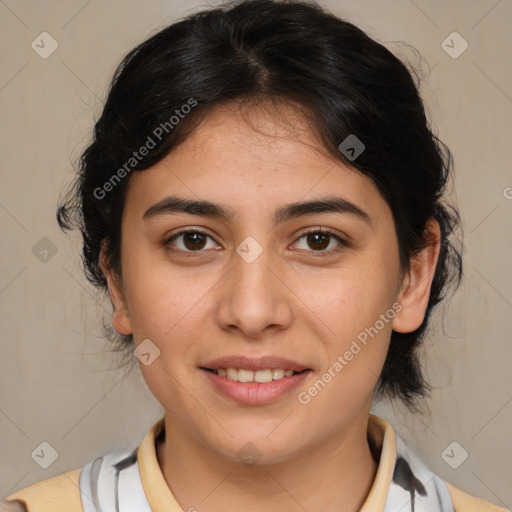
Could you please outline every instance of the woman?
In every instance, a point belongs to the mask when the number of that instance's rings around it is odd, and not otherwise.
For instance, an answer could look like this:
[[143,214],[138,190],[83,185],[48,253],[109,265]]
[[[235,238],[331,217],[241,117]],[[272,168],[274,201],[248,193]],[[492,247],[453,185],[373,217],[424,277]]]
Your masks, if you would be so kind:
[[414,412],[416,401],[428,392],[416,354],[430,317],[451,282],[457,284],[461,274],[460,256],[447,239],[459,220],[457,210],[441,201],[451,170],[451,152],[430,130],[416,85],[405,65],[361,30],[311,4],[256,0],[199,12],[161,31],[126,55],[114,77],[92,144],[83,153],[78,178],[68,200],[57,211],[63,229],[78,227],[84,236],[83,257],[89,281],[108,292],[114,309],[112,320],[121,349],[136,356],[148,387],[165,410],[165,416],[151,427],[140,446],[129,453],[108,453],[71,472],[30,486],[8,497],[3,511],[216,511],[235,510],[371,512],[504,510],[466,494],[438,477],[403,442],[385,420],[369,413],[375,395],[402,399]]

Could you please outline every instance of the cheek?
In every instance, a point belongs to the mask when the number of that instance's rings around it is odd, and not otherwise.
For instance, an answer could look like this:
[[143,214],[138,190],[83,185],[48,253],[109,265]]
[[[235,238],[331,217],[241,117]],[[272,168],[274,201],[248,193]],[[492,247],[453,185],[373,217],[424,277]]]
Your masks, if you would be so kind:
[[165,343],[169,340],[192,336],[194,329],[198,325],[196,316],[204,307],[205,301],[203,300],[209,288],[208,283],[197,283],[175,274],[170,275],[154,273],[140,273],[127,288],[127,299],[130,305],[130,316],[135,340],[142,339],[148,337],[155,340],[155,343]]
[[[309,306],[310,312],[306,314],[310,321],[310,325],[317,338],[323,341],[326,356],[322,370],[331,392],[322,393],[324,400],[328,396],[340,406],[347,406],[355,403],[372,392],[385,361],[392,329],[392,321],[398,308],[394,306],[397,274],[396,263],[390,255],[369,250],[366,256],[360,255],[356,263],[347,266],[321,278],[312,280],[306,279],[302,280],[303,302]],[[343,392],[349,389],[350,393]]]
[[349,338],[353,338],[366,328],[374,325],[382,313],[384,315],[394,302],[397,276],[392,264],[376,257],[362,258],[358,261],[332,272],[319,274],[301,278],[299,292],[302,302],[314,313],[312,318],[317,318],[317,323],[323,324],[323,331],[335,337],[343,344]]
[[206,294],[211,285],[190,278],[178,272],[161,272],[155,264],[146,267],[140,266],[126,278],[126,294],[129,305],[135,348],[148,338],[159,350],[159,356],[149,365],[139,363],[142,376],[151,392],[167,411],[183,411],[192,407],[187,393],[183,393],[183,384],[190,376],[186,369],[195,364],[196,352],[190,348],[195,342],[200,345],[204,323],[199,318],[204,310]]
[[172,337],[174,332],[182,332],[190,327],[191,319],[197,310],[201,309],[201,301],[214,283],[214,276],[210,273],[202,273],[199,277],[197,270],[173,267],[163,250],[156,252],[154,247],[147,246],[139,246],[135,243],[136,235],[128,235],[124,240],[122,265],[126,299],[134,335],[135,343],[145,338],[154,339],[156,344]]
[[378,283],[373,279],[352,274],[350,278],[332,288],[329,295],[311,291],[311,301],[316,301],[314,309],[319,315],[309,315],[315,334],[323,343],[325,352],[322,367],[318,372],[316,380],[303,390],[299,403],[311,403],[319,411],[344,411],[349,415],[371,399],[387,354],[395,310],[390,292],[393,287],[385,285],[385,279]]

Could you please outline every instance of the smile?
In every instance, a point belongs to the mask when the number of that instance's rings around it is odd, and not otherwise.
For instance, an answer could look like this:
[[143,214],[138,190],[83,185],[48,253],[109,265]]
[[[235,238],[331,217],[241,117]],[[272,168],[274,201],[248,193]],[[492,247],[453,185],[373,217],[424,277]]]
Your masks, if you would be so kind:
[[277,369],[264,369],[255,371],[247,369],[224,368],[219,368],[215,370],[209,370],[222,377],[224,377],[237,382],[250,382],[265,383],[282,379],[285,377],[289,377],[300,372],[294,372],[293,370]]

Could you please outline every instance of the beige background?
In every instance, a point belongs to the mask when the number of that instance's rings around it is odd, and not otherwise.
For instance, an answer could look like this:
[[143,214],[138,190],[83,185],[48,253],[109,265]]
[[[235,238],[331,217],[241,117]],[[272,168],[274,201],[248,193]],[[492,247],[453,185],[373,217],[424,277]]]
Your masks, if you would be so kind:
[[[0,499],[21,488],[79,466],[112,447],[135,447],[162,411],[145,386],[138,370],[115,369],[118,361],[102,338],[99,324],[108,304],[98,298],[79,270],[79,237],[65,238],[54,220],[58,194],[73,176],[73,164],[88,141],[115,66],[127,51],[163,26],[206,3],[153,0],[139,1],[46,1],[0,0],[1,67],[0,78],[2,186],[0,192],[1,259],[0,302],[2,333],[0,368]],[[445,322],[432,332],[424,351],[427,371],[436,388],[427,404],[432,414],[416,418],[382,404],[376,408],[443,478],[471,493],[508,508],[512,507],[512,403],[511,358],[512,276],[511,267],[512,175],[510,171],[512,102],[511,32],[512,6],[510,0],[452,1],[325,1],[321,4],[350,20],[391,49],[414,59],[414,54],[393,41],[405,41],[421,51],[424,71],[432,70],[422,92],[439,135],[453,150],[456,172],[456,193],[464,221],[466,274],[462,286],[445,311]],[[43,440],[53,445],[59,457],[48,469],[41,469],[30,456]],[[60,46],[48,59],[42,59],[30,46],[42,31],[48,31]],[[456,440],[470,455],[458,469],[453,469],[440,457],[444,449]],[[440,43],[455,30],[470,44],[467,50],[455,60],[446,53]],[[43,236],[51,240],[58,252],[42,263],[31,250]]]

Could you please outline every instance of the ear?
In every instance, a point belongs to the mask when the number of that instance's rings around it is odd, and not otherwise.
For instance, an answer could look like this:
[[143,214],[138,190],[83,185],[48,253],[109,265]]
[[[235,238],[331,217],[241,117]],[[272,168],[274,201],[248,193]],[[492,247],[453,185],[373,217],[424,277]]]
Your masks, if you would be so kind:
[[397,314],[393,320],[392,325],[393,330],[397,332],[406,333],[411,332],[419,328],[423,321],[428,303],[432,284],[439,255],[441,236],[439,224],[436,220],[430,219],[427,223],[425,230],[428,245],[417,255],[411,258],[409,271],[405,276],[397,300],[403,307]]
[[121,334],[128,335],[132,333],[132,329],[128,311],[125,300],[123,288],[120,277],[112,270],[105,252],[105,242],[103,242],[100,254],[100,267],[107,281],[110,298],[114,306],[114,313],[112,319],[112,326]]

